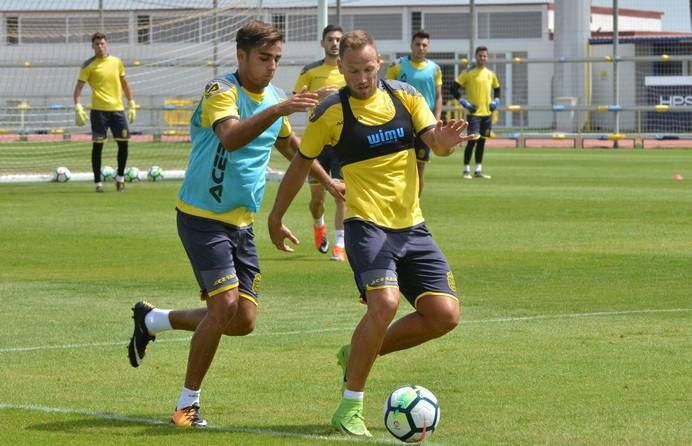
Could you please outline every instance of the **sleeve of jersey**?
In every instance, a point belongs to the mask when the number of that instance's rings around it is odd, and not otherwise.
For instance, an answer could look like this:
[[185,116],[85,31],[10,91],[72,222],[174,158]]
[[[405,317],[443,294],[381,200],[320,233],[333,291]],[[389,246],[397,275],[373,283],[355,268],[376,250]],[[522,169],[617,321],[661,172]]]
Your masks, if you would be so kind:
[[282,127],[279,133],[278,137],[281,138],[287,138],[291,135],[292,131],[292,128],[288,119],[285,115],[282,119]]
[[87,82],[89,77],[89,71],[90,71],[88,66],[80,68],[78,79],[78,80],[82,82]]
[[118,63],[119,77],[125,77],[126,75],[125,67],[123,62],[122,59],[118,59]]
[[395,80],[398,78],[400,65],[397,63],[392,63],[394,64],[390,65],[386,72],[385,78],[389,80]]
[[293,89],[294,94],[295,93],[300,92],[303,88],[304,87],[309,87],[310,84],[308,72],[303,70],[297,79]]
[[330,145],[330,127],[333,127],[335,123],[330,124],[330,120],[328,114],[323,114],[318,117],[309,119],[302,136],[300,147],[299,149],[300,153],[304,158],[311,159],[317,158],[323,149],[325,145]]
[[464,71],[456,78],[455,82],[463,87],[466,81],[466,71]]
[[435,86],[442,86],[443,84],[442,74],[441,70],[439,66],[437,66],[435,72]]
[[238,118],[239,114],[237,106],[237,91],[235,86],[217,93],[205,93],[205,97],[202,111],[203,115],[207,117],[207,121],[210,125],[210,126],[220,120],[228,118]]
[[402,90],[396,90],[411,115],[413,126],[417,135],[418,135],[436,126],[437,121],[434,115],[428,106],[423,96],[419,94],[411,94]]
[[492,86],[493,89],[501,87],[500,86],[500,84],[496,74],[493,73]]

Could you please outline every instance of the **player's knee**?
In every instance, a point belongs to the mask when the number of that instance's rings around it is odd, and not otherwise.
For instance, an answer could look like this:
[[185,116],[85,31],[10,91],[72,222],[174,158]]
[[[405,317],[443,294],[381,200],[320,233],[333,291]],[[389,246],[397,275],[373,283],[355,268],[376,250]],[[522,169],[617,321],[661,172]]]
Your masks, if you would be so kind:
[[[377,299],[376,304],[368,304],[368,313],[370,313],[371,317],[380,324],[389,325],[396,315],[398,308],[398,300],[390,297],[384,297]],[[371,302],[371,298],[369,297],[367,302]]]
[[244,317],[240,316],[233,319],[229,325],[223,335],[230,336],[246,336],[250,334],[254,331],[256,324],[254,318]]

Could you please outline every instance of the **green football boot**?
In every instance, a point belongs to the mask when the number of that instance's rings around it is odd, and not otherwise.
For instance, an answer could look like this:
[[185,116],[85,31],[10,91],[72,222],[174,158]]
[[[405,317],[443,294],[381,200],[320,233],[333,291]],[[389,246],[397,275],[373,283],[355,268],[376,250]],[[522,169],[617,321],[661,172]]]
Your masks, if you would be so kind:
[[337,430],[348,435],[358,437],[372,437],[365,424],[363,413],[363,402],[361,401],[342,399],[331,420],[331,425]]

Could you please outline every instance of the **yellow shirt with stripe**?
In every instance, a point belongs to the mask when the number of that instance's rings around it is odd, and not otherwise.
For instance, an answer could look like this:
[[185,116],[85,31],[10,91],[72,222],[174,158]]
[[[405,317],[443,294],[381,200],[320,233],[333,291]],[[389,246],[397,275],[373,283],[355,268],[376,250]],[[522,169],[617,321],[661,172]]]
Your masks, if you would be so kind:
[[501,86],[495,73],[486,67],[475,67],[463,72],[457,77],[456,82],[464,88],[465,92],[465,96],[468,101],[477,106],[477,111],[470,114],[477,116],[488,116],[492,114],[489,107],[490,103],[493,98],[493,90]]
[[[227,119],[239,119],[239,113],[237,104],[238,98],[237,86],[234,86],[224,91],[218,92],[206,92],[202,99],[201,110],[201,125],[205,128],[212,127],[215,122]],[[254,214],[246,208],[242,207],[234,209],[224,213],[216,213],[190,205],[179,199],[176,207],[186,214],[219,221],[239,227],[250,226],[254,221]],[[283,116],[283,123],[279,134],[279,138],[288,138],[292,132],[292,128],[287,118]],[[264,99],[264,93],[253,93],[241,87],[246,95],[258,103]]]
[[103,57],[93,57],[84,62],[80,70],[78,80],[89,84],[92,91],[92,97],[91,108],[94,110],[105,111],[123,111],[122,92],[121,78],[125,77],[125,70],[124,65],[121,59],[115,56],[108,55]]
[[345,86],[345,81],[337,65],[328,65],[322,60],[305,66],[296,81],[293,92],[299,92],[305,87],[311,92],[326,86],[332,86],[338,88]]
[[[347,164],[341,167],[346,187],[347,219],[359,219],[371,222],[385,228],[396,229],[405,229],[416,225],[424,221],[420,207],[418,195],[419,183],[415,152],[412,146],[410,149]],[[317,157],[324,146],[333,146],[339,141],[343,127],[343,110],[337,94],[331,96],[320,105],[328,107],[322,113],[311,118],[305,129],[300,148],[300,152],[304,157],[312,159]],[[350,97],[349,102],[354,115],[360,124],[368,126],[377,126],[390,121],[395,116],[395,108],[389,93],[378,87],[376,94],[365,100]],[[394,93],[411,115],[414,133],[419,134],[428,130],[436,125],[436,119],[422,96],[409,86],[407,90],[395,88]]]

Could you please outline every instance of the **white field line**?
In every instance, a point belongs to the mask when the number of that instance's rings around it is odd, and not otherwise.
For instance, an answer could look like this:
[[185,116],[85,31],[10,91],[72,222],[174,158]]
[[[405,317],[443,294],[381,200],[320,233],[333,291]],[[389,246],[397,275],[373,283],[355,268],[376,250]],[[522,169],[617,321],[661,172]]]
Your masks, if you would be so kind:
[[[104,420],[117,421],[135,424],[161,426],[170,426],[170,423],[166,420],[118,415],[110,413],[100,412],[88,409],[77,409],[29,404],[20,404],[0,403],[0,410],[22,410],[34,412],[85,416]],[[267,429],[246,428],[240,427],[209,426],[204,430],[217,432],[238,433],[254,434],[259,436],[293,438],[318,440],[328,442],[342,442],[346,441],[351,442],[359,440],[355,438],[337,435],[336,433],[332,436],[312,434],[305,434]],[[388,444],[399,445],[402,443],[393,439],[376,438],[360,440],[364,443],[373,444]]]
[[[674,309],[651,309],[579,313],[551,314],[520,317],[513,317],[473,320],[461,320],[460,325],[503,323],[522,322],[546,320],[618,316],[623,316],[641,314],[692,312],[692,308],[676,308]],[[71,344],[18,347],[9,347],[0,349],[0,353],[13,353],[45,350],[68,349],[120,346],[127,345],[127,341],[116,341],[114,342],[106,342]],[[298,330],[252,334],[248,336],[284,336],[332,332],[353,330],[354,326],[316,329]],[[191,336],[157,340],[156,343],[181,342],[189,342]]]

